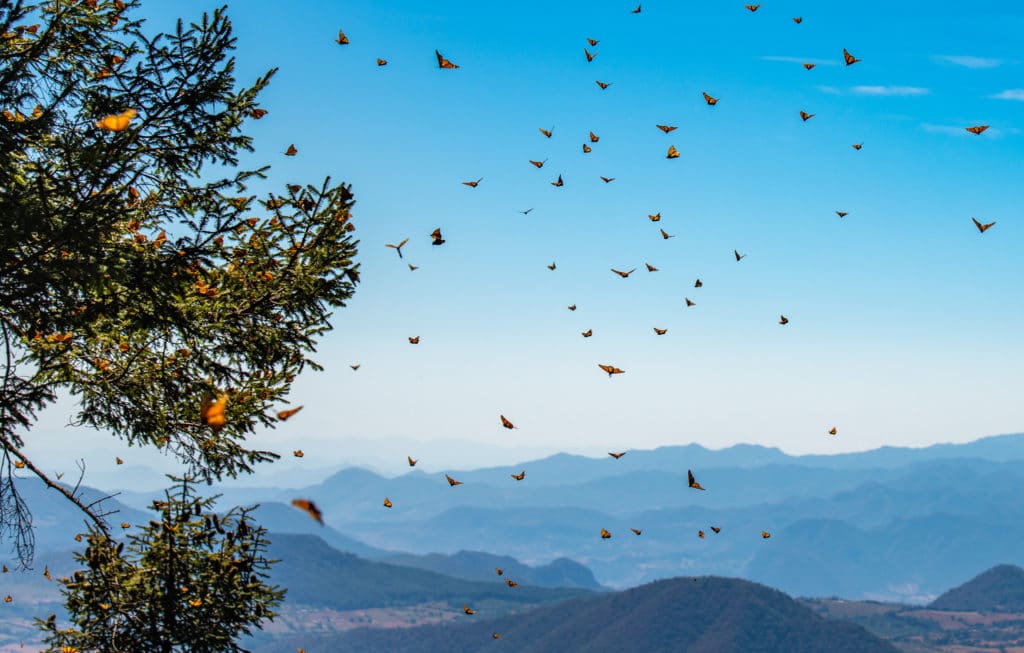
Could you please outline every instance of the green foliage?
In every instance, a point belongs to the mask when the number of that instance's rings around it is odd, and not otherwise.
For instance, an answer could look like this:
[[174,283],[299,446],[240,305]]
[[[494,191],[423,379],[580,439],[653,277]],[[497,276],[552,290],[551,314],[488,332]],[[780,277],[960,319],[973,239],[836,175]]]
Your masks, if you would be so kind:
[[[0,328],[5,360],[0,393],[0,534],[14,537],[23,560],[32,554],[29,514],[12,481],[12,464],[22,465],[74,501],[73,492],[64,490],[20,450],[39,412],[65,391],[77,397],[75,423],[107,431],[133,445],[154,446],[180,457],[192,475],[208,481],[251,471],[255,463],[276,459],[275,453],[247,448],[244,441],[258,426],[273,427],[272,405],[285,400],[294,377],[307,367],[320,368],[309,357],[319,336],[329,329],[330,308],[344,306],[359,279],[350,213],[354,201],[347,185],[286,185],[284,194],[256,198],[246,185],[266,177],[267,168],[238,170],[238,154],[253,148],[242,127],[261,113],[255,99],[274,73],[273,69],[246,88],[235,87],[232,26],[223,8],[188,26],[179,21],[172,33],[148,37],[132,14],[139,0],[50,0],[36,4],[0,0],[0,259]],[[227,396],[224,426],[209,427],[200,418],[204,398]],[[97,122],[130,109],[138,114],[120,132],[101,128]],[[101,523],[91,506],[78,504]]]
[[264,528],[255,525],[248,515],[252,508],[235,508],[220,517],[211,511],[216,498],[198,498],[187,480],[179,480],[163,501],[154,501],[152,508],[160,515],[139,532],[128,536],[127,545],[114,541],[97,529],[90,531],[87,548],[75,558],[86,567],[59,581],[72,628],[58,628],[55,617],[37,621],[51,652],[58,653],[66,646],[82,651],[218,652],[243,650],[233,642],[239,636],[260,627],[261,620],[275,617],[274,608],[282,601],[284,591],[265,583],[271,562],[265,556],[268,542]]

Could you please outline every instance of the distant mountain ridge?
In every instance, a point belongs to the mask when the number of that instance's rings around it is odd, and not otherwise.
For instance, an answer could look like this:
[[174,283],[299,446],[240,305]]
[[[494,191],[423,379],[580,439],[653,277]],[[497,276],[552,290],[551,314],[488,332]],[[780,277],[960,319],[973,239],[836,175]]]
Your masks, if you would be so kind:
[[1024,569],[1014,565],[1002,564],[988,570],[967,582],[944,593],[929,605],[931,609],[1014,613],[1024,613]]

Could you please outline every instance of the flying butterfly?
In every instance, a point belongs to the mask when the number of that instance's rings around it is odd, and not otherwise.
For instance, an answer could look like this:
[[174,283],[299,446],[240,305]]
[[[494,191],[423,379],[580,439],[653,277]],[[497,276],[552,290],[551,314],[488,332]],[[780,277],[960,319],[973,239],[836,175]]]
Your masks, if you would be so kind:
[[664,133],[667,134],[677,129],[677,127],[673,126],[657,124],[656,127]]
[[408,337],[408,339],[409,343],[414,345],[419,344],[420,340],[420,336],[417,336],[413,337]]
[[378,66],[383,66],[387,65],[388,61],[382,58],[377,58],[376,61]]
[[705,534],[703,530],[698,530],[698,537],[701,539],[705,539]]
[[674,145],[670,145],[667,152],[666,158],[671,159],[677,158],[680,156],[679,152]]
[[594,39],[588,38],[587,37],[587,41],[591,47],[594,47],[598,45],[599,41]]
[[707,104],[712,106],[718,103],[718,98],[712,97],[704,91],[702,94]]
[[843,51],[844,60],[846,65],[849,66],[861,61],[861,59],[855,58],[848,50],[844,48]]
[[996,221],[991,222],[987,223],[982,223],[977,219],[972,217],[973,222],[979,231],[979,233],[983,233],[990,228],[996,224]]
[[647,267],[648,272],[657,272],[658,270],[659,269],[653,266],[648,263],[645,263],[646,269]]
[[492,635],[492,639],[500,639],[502,635],[501,634],[496,632],[492,632],[491,637]]
[[510,579],[506,579],[505,582],[507,586],[511,588],[518,587],[519,585],[517,582]]
[[507,429],[512,429],[516,428],[513,423],[509,420],[503,415],[499,415],[502,426]]
[[785,315],[780,315],[779,325],[785,325],[789,323],[789,319],[784,316]]
[[555,262],[553,262],[547,266],[548,269],[554,271],[556,268],[557,267]]
[[685,299],[685,303],[687,307],[691,307],[695,306],[695,302],[694,302],[687,297],[683,299]]
[[607,530],[601,527],[600,536],[603,539],[610,539],[611,537],[611,533]]
[[701,288],[703,285],[702,281],[698,278],[695,282],[694,287],[697,288]]
[[848,212],[841,211],[837,211],[834,213],[836,213],[838,217],[843,218],[847,215],[848,215]]
[[642,531],[641,529],[631,528],[630,529],[634,534],[638,536],[641,535]]
[[768,539],[772,536],[771,535],[770,533],[766,531],[762,531],[761,534],[762,538],[764,539]]
[[400,258],[404,258],[403,257],[401,249],[409,240],[409,238],[406,238],[396,245],[394,244],[386,243],[384,247],[395,249],[397,252]]
[[495,568],[496,574],[500,576],[503,575],[504,571],[502,568]]
[[736,250],[734,250],[734,255],[737,262],[746,257],[748,255],[744,254],[742,255]]
[[649,220],[653,222],[659,222],[661,219],[661,215],[659,211],[658,213],[657,213],[653,215],[648,215]]
[[745,5],[745,8],[752,12],[756,12],[760,7],[762,5],[758,4],[753,4],[755,5]]
[[474,181],[468,181],[462,182],[462,184],[472,188],[476,188],[482,180],[484,178],[480,178]]
[[555,187],[560,187],[564,186],[564,182],[562,177],[560,174],[555,182],[551,182],[551,185]]
[[603,90],[607,89],[613,83],[607,83],[596,80],[596,84]]
[[343,45],[349,44],[349,40],[343,31],[344,30],[338,29],[338,36],[335,40],[336,43]]
[[617,460],[624,456],[628,452],[608,452],[608,455],[612,457]]
[[391,508],[393,507],[393,503],[391,501],[388,497],[385,497],[383,504],[383,506],[387,508]]
[[664,229],[659,229],[660,232],[663,238],[663,239],[667,240],[667,239],[675,237],[674,235],[671,235],[667,233]]
[[599,368],[601,369],[609,375],[609,379],[612,375],[619,374],[623,374],[624,370],[611,365],[598,364]]
[[811,118],[812,118],[817,114],[811,114],[801,110],[799,113],[802,120],[805,122]]
[[574,304],[567,306],[567,309],[571,311],[575,311],[577,308],[578,307]]
[[599,136],[594,133],[595,132],[590,131],[589,134],[589,139],[591,143],[595,143],[599,142],[600,138]]
[[712,526],[710,528],[713,532],[717,534],[720,533],[721,529],[720,527]]
[[299,498],[291,500],[291,505],[305,512],[322,526],[324,525],[322,517],[322,513],[315,503],[306,499],[297,499]]
[[351,369],[352,367],[353,371],[358,371],[358,370],[361,366],[361,364],[355,364],[350,366]]
[[591,337],[593,335],[593,331],[592,329],[588,329],[588,330],[581,332],[582,337],[587,338]]
[[552,137],[553,131],[553,126],[551,129],[547,129],[539,128],[539,130],[545,137],[550,138]]
[[410,270],[410,271],[414,271],[420,268],[418,267],[420,266],[416,266],[410,263],[408,264],[407,264]]
[[432,246],[438,246],[443,245],[446,241],[443,237],[440,228],[436,228],[430,235],[432,239]]
[[542,161],[529,160],[529,163],[536,167],[537,169],[542,168],[544,164],[546,161],[546,159]]
[[610,177],[600,176],[600,179],[607,184],[608,183],[612,182],[615,178],[614,177]]
[[438,62],[439,68],[444,69],[455,69],[459,68],[459,66],[446,58],[443,57],[439,51],[435,49],[435,54]]
[[642,5],[638,4],[636,8],[631,11],[631,13],[636,14],[637,14],[641,13]]
[[137,110],[129,108],[119,114],[112,114],[104,117],[95,123],[97,127],[105,130],[117,132],[122,131],[128,127],[132,119],[137,116]]
[[413,467],[417,464],[418,460],[412,458],[411,456],[407,456],[408,466]]
[[463,484],[463,482],[453,479],[450,475],[446,474],[445,473],[445,477],[451,487],[452,487]]
[[472,615],[476,614],[476,610],[469,608],[467,604],[466,606],[464,603],[463,608],[463,612],[467,615]]
[[582,146],[582,150],[584,154],[589,153],[593,150],[590,146],[585,143]]
[[592,53],[586,48],[584,48],[585,56],[588,62],[592,62],[595,57],[600,53],[596,52]]
[[305,407],[303,406],[298,406],[298,407],[291,409],[284,410],[277,413],[277,419],[281,421],[285,421],[286,420],[300,411]]
[[264,109],[254,109],[249,112],[249,114],[253,119],[258,120],[262,119],[266,114],[267,116],[268,111]]
[[525,476],[525,469],[518,474],[511,474],[511,476],[514,480],[519,481],[520,481],[524,480]]
[[620,271],[616,269],[611,269],[611,271],[619,276],[624,279],[629,277],[635,270],[635,268],[626,272]]
[[656,328],[658,327],[653,327],[654,332],[658,335],[663,335],[667,333],[667,328],[662,329]]
[[807,70],[810,70],[817,66],[813,63],[802,63],[803,67]]
[[200,412],[200,417],[203,424],[210,427],[215,433],[223,428],[226,422],[225,414],[225,410],[228,398],[227,393],[223,393],[215,402],[211,396],[204,397]]
[[975,125],[977,126],[965,127],[966,131],[976,135],[979,135],[988,129],[989,129],[989,125]]
[[802,23],[802,17],[793,17],[793,19],[794,23],[798,24]]
[[293,456],[297,458],[301,458],[304,457],[304,453],[301,449],[299,450],[294,450],[293,452]]
[[688,470],[688,483],[689,487],[694,489],[701,490],[705,490],[696,480],[691,470]]
[[832,427],[826,432],[830,435],[837,435],[837,427]]
[[115,457],[115,461],[117,465],[123,465],[124,461],[119,457]]

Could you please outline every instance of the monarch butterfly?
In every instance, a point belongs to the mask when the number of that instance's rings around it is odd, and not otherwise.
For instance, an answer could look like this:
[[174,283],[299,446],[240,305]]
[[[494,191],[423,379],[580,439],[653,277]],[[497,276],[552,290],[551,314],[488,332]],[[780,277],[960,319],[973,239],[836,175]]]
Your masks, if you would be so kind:
[[611,533],[607,530],[601,527],[600,536],[603,539],[610,539],[611,537]]
[[644,263],[646,267],[649,272],[657,272],[659,269],[653,266],[648,263]]
[[598,45],[599,41],[594,39],[588,38],[586,39],[591,47],[594,47]]
[[504,571],[502,568],[495,568],[496,574],[500,576],[503,575]]
[[585,142],[582,146],[583,153],[590,153],[593,149],[588,145]]
[[115,461],[117,465],[121,465],[125,462],[119,457],[115,457]]
[[862,148],[863,144],[864,143],[860,143],[856,144],[852,144],[851,147],[856,150],[860,150]]
[[648,218],[653,222],[657,222],[661,220],[661,216],[660,212],[653,215],[648,214]]
[[518,587],[519,584],[517,582],[510,579],[506,579],[505,581],[508,587],[512,588],[517,587]]
[[685,299],[685,303],[687,307],[691,307],[695,306],[695,302],[694,302],[687,297],[683,299]]
[[514,480],[519,481],[524,480],[525,476],[525,469],[518,474],[511,474],[511,476]]
[[293,452],[293,456],[297,458],[301,458],[304,457],[304,453],[301,449],[299,450],[294,450]]
[[451,487],[452,487],[463,484],[463,482],[453,479],[450,475],[446,474],[445,473],[445,477]]
[[630,529],[634,534],[638,536],[641,535],[642,531],[641,529],[631,528]]
[[226,424],[225,410],[228,397],[227,393],[223,393],[215,402],[210,395],[204,398],[200,413],[200,417],[203,424],[210,427],[214,432],[218,432]]
[[286,156],[294,156],[297,154],[297,150],[294,145],[295,144],[291,144],[287,149],[285,153]]
[[657,124],[656,127],[664,133],[668,134],[668,133],[677,129],[677,127],[673,126]]
[[676,236],[668,234],[664,229],[659,229],[660,232],[664,240],[665,239],[666,240]]
[[337,39],[334,39],[336,43],[343,45],[349,44],[349,40],[343,31],[344,30],[339,29]]
[[849,51],[844,48],[843,53],[845,64],[848,66],[861,61],[861,59],[855,58]]
[[385,497],[383,504],[383,506],[387,508],[391,508],[393,507],[393,503],[391,501],[388,497]]
[[430,235],[433,240],[432,245],[436,246],[440,246],[446,242],[443,237],[440,228],[436,228]]
[[7,595],[6,597],[5,595],[4,602],[6,603],[10,603],[14,600],[13,599],[11,595]]
[[266,114],[267,116],[268,111],[264,109],[254,109],[249,112],[249,114],[252,118],[257,120],[262,119]]
[[470,608],[466,605],[464,604],[463,606],[463,610],[466,615],[474,615],[476,612],[476,610]]
[[553,131],[553,126],[552,128],[548,130],[539,127],[539,131],[546,137],[551,138]]
[[482,178],[477,179],[479,180],[474,181],[470,181],[462,182],[464,186],[465,185],[472,188],[476,188],[482,180]]
[[[628,452],[610,452],[607,454],[617,460],[624,456]],[[603,370],[604,366],[602,366]]]
[[305,512],[322,526],[324,524],[321,511],[314,502],[304,499],[292,499],[291,505]]
[[575,311],[577,307],[574,303],[573,305],[569,305],[567,308],[571,311]]
[[537,168],[542,168],[546,160],[542,161],[538,161],[530,160],[528,162]]
[[561,175],[560,174],[555,182],[551,182],[551,185],[556,187],[560,187],[564,186],[564,183]]
[[761,5],[760,4],[756,4],[754,5],[745,5],[745,6],[748,10],[752,12],[756,12],[757,10]]
[[192,599],[188,601],[189,605],[192,607],[198,607],[202,605],[202,600],[197,598],[198,599]]
[[813,63],[802,63],[803,67],[807,70],[810,70],[817,66]]
[[800,112],[800,116],[804,122],[805,122],[816,115],[817,114],[810,114],[805,112],[801,110]]
[[660,329],[656,327],[652,328],[656,334],[659,335],[663,335],[667,332],[667,328],[663,329]]
[[965,130],[976,135],[980,135],[983,132],[989,129],[989,125],[979,125],[965,128]]
[[779,325],[785,325],[789,323],[789,319],[784,316],[785,315],[780,315]]
[[972,220],[979,231],[979,233],[983,233],[997,223],[995,221],[988,223],[982,223],[975,218],[972,217]]
[[305,406],[298,406],[297,408],[284,410],[277,413],[277,419],[283,421],[287,420],[289,418],[302,410]]
[[24,469],[25,467],[25,463],[21,461],[14,461],[14,465],[16,469]]
[[703,530],[698,530],[698,537],[701,539],[705,539],[705,534]]
[[116,132],[122,131],[128,127],[132,119],[137,116],[137,110],[129,108],[118,114],[107,115],[95,123],[98,128]]
[[351,368],[354,370],[352,371],[357,371],[361,366],[361,364],[353,364],[355,365],[350,365],[350,369]]
[[712,97],[704,91],[702,94],[707,104],[712,106],[718,103],[718,98]]
[[688,483],[689,487],[694,489],[701,490],[705,490],[696,480],[691,470],[688,470]]
[[378,66],[384,66],[388,64],[387,60],[381,58],[377,58],[376,61]]
[[527,215],[534,210],[532,207],[528,209],[523,211],[520,211],[518,212],[524,215]]
[[46,579],[48,580],[52,580],[52,576],[50,572],[47,564],[47,566],[44,566],[44,570],[43,574]]
[[676,149],[674,145],[670,145],[667,152],[666,158],[670,159],[679,158],[679,153],[677,149]]
[[4,573],[8,573],[9,570],[8,569],[6,565],[2,565],[2,567],[0,567],[0,572]]
[[607,183],[613,182],[615,178],[611,177],[600,176],[601,180]]
[[720,527],[712,526],[710,527],[713,532],[717,534],[720,533],[721,529]]
[[411,456],[407,456],[408,466],[413,467],[417,464],[418,460],[411,458]]
[[512,429],[516,428],[511,421],[507,419],[504,415],[500,415],[500,418],[502,426],[507,429]]
[[630,13],[637,14],[641,13],[641,11],[642,5],[641,5],[637,4],[639,5]]
[[587,331],[581,332],[582,337],[587,338],[591,337],[593,333],[592,329],[588,329]]
[[802,17],[793,17],[792,21],[793,20],[796,24],[798,24],[802,23]]
[[826,432],[830,435],[837,435],[837,427],[832,427]]
[[408,337],[408,339],[409,343],[414,345],[419,344],[420,340],[420,336],[417,336],[413,337]]
[[555,262],[553,262],[547,266],[548,269],[553,271],[555,270],[557,266],[556,266]]
[[435,49],[435,54],[438,62],[439,68],[446,69],[456,69],[460,67],[449,60],[443,57],[439,51]]
[[620,271],[615,269],[611,269],[612,272],[618,275],[622,278],[628,278],[630,274],[631,274],[635,271],[635,267],[634,269],[632,269],[627,272]]
[[701,288],[703,285],[702,281],[698,278],[695,282],[694,287],[697,288]]
[[612,83],[605,83],[600,81],[596,81],[596,84],[603,90],[607,89]]
[[608,365],[599,364],[598,366],[610,376],[617,374],[621,374],[625,371],[621,369],[614,366]]
[[587,48],[584,48],[585,56],[588,62],[592,62],[593,60],[599,53],[596,52],[592,53],[587,50]]
[[764,539],[768,539],[772,536],[771,535],[770,533],[766,531],[762,531],[761,534],[762,538]]
[[410,271],[414,271],[418,269],[419,266],[416,266],[410,263],[408,264],[407,264],[410,270]]
[[837,217],[844,218],[847,214],[848,216],[848,212],[840,211],[836,211],[835,213],[839,216]]
[[595,143],[599,142],[600,138],[601,137],[597,136],[594,132],[590,131],[589,136],[590,142]]
[[127,522],[122,522],[120,525],[122,529],[126,529],[131,528],[131,523]]
[[734,250],[734,255],[737,262],[746,257],[748,255],[744,254],[742,255],[736,250]]
[[493,639],[499,639],[501,638],[501,634],[496,632],[492,632],[492,635],[491,635]]

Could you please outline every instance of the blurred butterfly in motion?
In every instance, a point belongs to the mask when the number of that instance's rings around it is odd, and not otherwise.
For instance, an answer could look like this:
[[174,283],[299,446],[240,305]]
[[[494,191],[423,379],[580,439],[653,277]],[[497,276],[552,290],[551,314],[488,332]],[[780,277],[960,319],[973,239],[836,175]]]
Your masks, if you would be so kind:
[[695,282],[694,287],[697,288],[701,288],[703,285],[702,281],[698,278]]
[[837,427],[832,427],[826,432],[830,435],[837,435]]
[[479,180],[462,182],[462,184],[472,188],[476,188],[482,180],[484,178],[482,178],[477,179]]
[[588,38],[587,37],[587,41],[591,47],[594,47],[598,45],[599,41],[594,39]]
[[618,275],[622,278],[628,278],[635,270],[635,268],[625,272],[614,269],[611,269],[612,272]]
[[978,219],[972,217],[973,222],[979,231],[979,233],[983,233],[997,223],[995,221],[991,222],[982,224]]
[[648,272],[657,272],[658,270],[659,269],[653,266],[648,263],[645,263],[646,269],[647,267]]
[[642,531],[641,529],[631,528],[630,529],[634,534],[638,536],[641,535]]
[[701,539],[705,539],[705,534],[703,530],[698,530],[698,537]]
[[118,114],[107,115],[95,123],[97,127],[105,130],[117,132],[125,130],[129,125],[132,119],[137,116],[137,111],[130,108]]
[[324,525],[321,512],[314,502],[306,499],[292,499],[291,505],[305,512],[313,519],[321,525]]
[[663,239],[667,240],[667,239],[675,237],[674,235],[671,235],[667,233],[664,229],[659,230],[663,238]]
[[857,144],[852,144],[851,147],[856,150],[861,150],[863,146],[863,143],[859,143]]
[[411,458],[411,456],[407,456],[408,466],[413,467],[417,464],[418,460]]
[[599,364],[598,367],[608,374],[610,378],[613,375],[619,374],[623,374],[624,370],[621,369],[614,366],[608,365]]
[[414,345],[419,344],[420,340],[420,336],[417,336],[413,337],[408,337],[408,339],[409,343]]
[[381,58],[377,58],[376,61],[378,66],[384,66],[388,64],[387,60]]
[[443,237],[440,228],[436,228],[430,235],[432,239],[432,246],[438,246],[443,245],[446,241]]
[[843,218],[847,215],[848,215],[848,212],[840,211],[836,211],[836,215],[837,213],[838,217]]
[[976,135],[980,135],[983,132],[989,129],[989,125],[979,125],[975,126],[964,128],[969,132]]
[[600,535],[602,539],[610,539],[611,537],[611,533],[605,529],[603,527],[600,532]]
[[704,91],[702,94],[707,104],[712,106],[718,103],[718,98],[712,97]]
[[591,337],[593,334],[593,330],[591,329],[586,330],[588,331],[581,332],[582,337],[587,338]]
[[350,369],[351,368],[354,370],[352,371],[357,371],[361,366],[361,364],[353,364],[355,365],[350,365]]
[[802,63],[803,67],[807,70],[810,70],[817,66],[813,63]]
[[677,158],[680,156],[679,152],[674,145],[670,145],[667,152],[666,158],[671,159]]
[[701,490],[705,490],[695,479],[694,475],[693,475],[691,470],[688,470],[688,483],[689,487],[694,489]]
[[545,162],[546,162],[546,158],[544,161],[539,161],[531,160],[528,162],[537,168],[542,168]]
[[766,531],[762,531],[761,534],[762,538],[764,539],[768,539],[772,536],[771,535],[770,533]]
[[287,156],[293,156],[297,155],[297,150],[294,144],[289,145],[289,146],[284,154]]
[[225,412],[228,396],[225,392],[214,402],[211,396],[207,396],[203,402],[200,413],[201,420],[204,425],[209,426],[215,433],[223,428],[226,422]]
[[463,482],[453,479],[450,475],[446,474],[445,473],[445,477],[451,487],[452,487],[463,484]]
[[606,183],[606,184],[612,182],[616,178],[610,177],[600,176],[600,179]]
[[554,271],[556,268],[557,267],[555,262],[553,262],[547,266],[548,269]]
[[504,415],[499,415],[502,426],[507,429],[512,429],[516,428],[511,421],[507,419]]
[[721,529],[720,527],[712,526],[710,527],[713,532],[717,534],[720,533]]
[[807,113],[801,110],[800,112],[800,116],[804,122],[805,122],[811,118],[812,118],[817,114],[813,114]]
[[596,83],[599,87],[603,90],[607,89],[612,83],[605,83],[598,80]]
[[301,458],[304,457],[304,452],[301,450],[294,450],[293,452],[293,456],[297,458]]
[[656,334],[659,335],[663,335],[667,333],[667,328],[663,329],[660,329],[656,327],[652,328]]
[[607,454],[617,460],[626,455],[626,452],[610,452]]
[[383,504],[383,506],[387,508],[391,508],[393,507],[393,503],[391,501],[388,497],[385,497]]
[[438,50],[435,50],[435,54],[438,62],[439,68],[444,69],[456,69],[460,67],[451,61],[446,58],[444,58]]
[[555,182],[551,182],[551,185],[555,187],[560,187],[564,186],[564,182],[562,177],[560,174]]
[[401,249],[409,240],[409,238],[406,238],[396,245],[388,243],[384,244],[387,248],[391,248],[396,250],[400,258],[404,258],[403,257]]
[[855,58],[849,51],[844,48],[843,53],[845,64],[848,66],[861,61],[861,59]]
[[793,17],[793,19],[794,23],[798,24],[802,23],[802,17]]
[[600,53],[596,52],[592,53],[586,48],[584,48],[585,56],[588,62],[592,62],[595,57]]
[[343,45],[349,44],[349,40],[343,31],[344,30],[338,29],[338,36],[335,40],[336,43]]
[[666,134],[677,129],[677,127],[673,126],[657,124],[656,127],[664,133]]
[[637,14],[641,13],[642,5],[638,5],[636,8],[631,11],[631,13],[636,14]]
[[660,212],[653,215],[648,215],[649,220],[653,222],[658,222],[661,220],[661,216]]
[[470,608],[466,605],[464,603],[463,608],[463,610],[466,615],[472,615],[476,614],[476,610]]
[[737,262],[746,257],[748,255],[744,254],[742,255],[736,250],[734,250],[734,255]]
[[600,138],[600,137],[595,134],[593,131],[589,132],[589,138],[590,142],[595,143],[599,142]]
[[518,583],[510,579],[506,579],[505,582],[507,586],[511,588],[517,587],[520,585]]
[[500,576],[503,575],[504,571],[502,568],[495,568],[496,574]]
[[695,302],[694,302],[687,297],[683,299],[685,299],[685,303],[687,307],[691,307],[695,306]]
[[524,480],[525,476],[525,469],[518,474],[511,474],[511,476],[514,480],[519,481],[520,481]]
[[285,421],[289,418],[302,410],[305,406],[298,406],[297,408],[284,410],[277,413],[277,419],[281,421]]
[[573,305],[569,305],[567,308],[571,311],[575,311],[577,307],[576,306],[574,303]]
[[787,318],[783,315],[780,316],[779,324],[781,325],[785,325],[789,323],[789,319]]
[[756,12],[760,7],[762,5],[758,4],[753,4],[755,5],[745,5],[745,8],[752,12]]
[[553,132],[553,126],[552,128],[547,130],[539,127],[539,131],[546,137],[551,139]]

